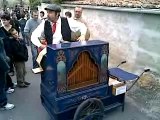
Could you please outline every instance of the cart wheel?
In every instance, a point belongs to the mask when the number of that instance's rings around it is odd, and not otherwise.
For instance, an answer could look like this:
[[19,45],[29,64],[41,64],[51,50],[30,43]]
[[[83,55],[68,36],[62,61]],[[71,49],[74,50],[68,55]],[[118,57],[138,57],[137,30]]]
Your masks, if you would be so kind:
[[74,119],[72,120],[101,120],[103,119],[104,111],[104,107],[102,102],[100,102],[102,101],[96,98],[91,98],[89,99],[88,99],[82,102],[78,107],[74,115]]

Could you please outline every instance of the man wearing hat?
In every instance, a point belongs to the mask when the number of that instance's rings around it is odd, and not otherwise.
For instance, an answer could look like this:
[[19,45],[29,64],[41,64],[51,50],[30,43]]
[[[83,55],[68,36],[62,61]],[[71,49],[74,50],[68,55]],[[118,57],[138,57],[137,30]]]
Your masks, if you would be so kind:
[[[69,19],[64,17],[60,17],[61,7],[55,4],[49,4],[45,9],[47,12],[47,19],[41,22],[41,23],[33,32],[31,36],[31,39],[32,43],[38,47],[40,52],[37,58],[37,63],[38,61],[39,67],[31,70],[35,73],[37,73],[43,71],[44,66],[43,65],[44,62],[42,62],[40,61],[45,61],[44,59],[45,59],[43,56],[45,55],[47,51],[46,48],[47,44],[58,44],[62,42],[66,41],[70,42],[80,40],[78,41],[83,41],[85,40],[85,36],[87,29],[87,28],[84,23],[79,22],[73,19]],[[81,32],[81,36],[76,40],[72,39],[71,36],[71,32],[76,32],[79,31]],[[41,68],[41,63],[42,63],[42,67]]]
[[46,46],[46,44],[43,44],[41,41],[42,39],[45,40],[45,43],[50,44],[57,44],[62,42],[63,41],[70,41],[68,42],[76,41],[71,39],[71,32],[81,31],[81,36],[77,39],[80,41],[81,41],[85,40],[85,36],[87,29],[84,23],[79,22],[72,19],[68,19],[63,17],[60,17],[60,14],[61,10],[60,6],[59,6],[55,4],[49,4],[45,9],[47,12],[47,16],[48,18],[39,25],[32,34],[31,39],[32,43],[36,45],[38,47],[42,49],[44,49]]

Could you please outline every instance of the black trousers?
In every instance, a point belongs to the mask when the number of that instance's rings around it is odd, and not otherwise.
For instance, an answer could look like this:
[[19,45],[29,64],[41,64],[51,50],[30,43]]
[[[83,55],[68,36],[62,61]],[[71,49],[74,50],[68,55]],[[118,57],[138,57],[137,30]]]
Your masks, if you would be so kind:
[[0,107],[2,107],[6,105],[7,104],[7,100],[5,88],[6,82],[6,73],[2,71],[0,71]]
[[41,77],[42,83],[45,77],[46,64],[46,62],[47,56],[45,56],[47,55],[43,56],[41,63],[40,63],[43,70],[43,72],[41,72]]

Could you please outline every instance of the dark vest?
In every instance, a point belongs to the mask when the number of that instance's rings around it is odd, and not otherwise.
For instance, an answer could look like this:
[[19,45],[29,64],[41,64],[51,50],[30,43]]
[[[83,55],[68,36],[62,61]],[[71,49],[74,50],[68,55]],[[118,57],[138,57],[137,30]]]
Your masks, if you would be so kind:
[[[62,37],[64,41],[71,41],[71,31],[67,18],[61,17],[61,31]],[[53,38],[53,34],[55,33],[52,33],[52,28],[50,22],[51,21],[46,20],[45,23],[44,28],[44,32],[45,38],[47,42],[47,44],[52,44]]]

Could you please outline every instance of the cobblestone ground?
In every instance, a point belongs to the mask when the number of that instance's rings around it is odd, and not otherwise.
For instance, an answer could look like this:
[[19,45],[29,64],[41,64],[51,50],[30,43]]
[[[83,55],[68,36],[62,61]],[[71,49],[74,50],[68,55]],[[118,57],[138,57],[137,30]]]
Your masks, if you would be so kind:
[[160,0],[77,0],[75,1],[69,0],[67,1],[72,1],[72,4],[81,4],[96,5],[101,5],[115,7],[129,7],[138,8],[136,7],[141,8],[160,8]]

